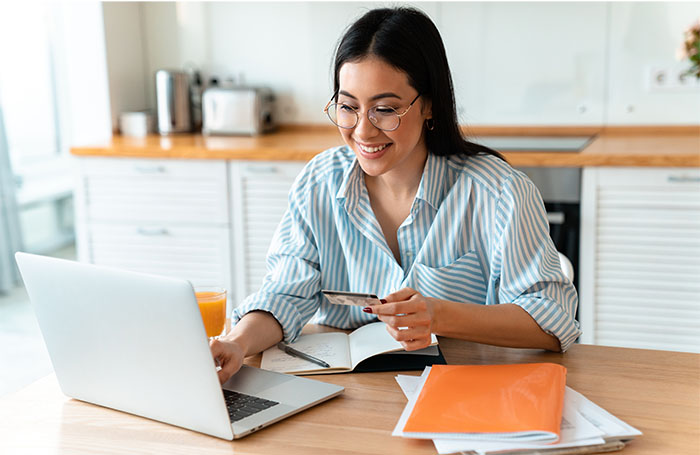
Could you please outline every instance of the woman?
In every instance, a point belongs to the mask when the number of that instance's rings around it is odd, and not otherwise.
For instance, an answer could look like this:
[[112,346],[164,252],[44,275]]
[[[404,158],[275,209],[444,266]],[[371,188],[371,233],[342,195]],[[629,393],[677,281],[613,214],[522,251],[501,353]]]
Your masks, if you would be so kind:
[[[268,252],[268,273],[259,292],[248,297],[233,313],[234,328],[227,336],[211,343],[212,353],[222,367],[219,376],[223,383],[239,369],[244,357],[258,353],[282,340],[293,341],[308,321],[349,329],[378,319],[386,322],[389,333],[409,351],[428,346],[431,333],[489,344],[563,351],[581,334],[574,318],[577,304],[576,290],[562,272],[556,251],[548,235],[548,225],[541,197],[532,183],[491,150],[466,141],[460,135],[449,68],[440,34],[427,16],[409,8],[371,10],[349,28],[340,43],[335,56],[334,95],[325,110],[347,145],[323,152],[308,163],[291,189],[288,208]],[[381,304],[365,308],[330,304],[320,293],[324,289],[374,293],[384,297]]]

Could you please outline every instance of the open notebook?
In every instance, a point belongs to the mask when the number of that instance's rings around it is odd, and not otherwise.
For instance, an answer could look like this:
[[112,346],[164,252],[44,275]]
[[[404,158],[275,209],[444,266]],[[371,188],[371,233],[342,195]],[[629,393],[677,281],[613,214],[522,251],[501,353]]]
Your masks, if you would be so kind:
[[[375,322],[363,326],[348,334],[341,332],[334,332],[307,334],[300,336],[296,342],[290,343],[291,347],[329,363],[330,368],[323,368],[309,361],[289,355],[274,346],[263,352],[261,368],[272,371],[301,375],[308,374],[320,374],[341,373],[360,370],[369,362],[382,366],[369,368],[373,371],[411,369],[421,369],[427,365],[445,363],[443,358],[437,347],[437,337],[431,336],[432,343],[430,347],[417,351],[404,351],[402,345],[387,332],[385,322]],[[395,355],[388,359],[378,359],[377,356],[388,353],[401,354],[401,359]]]

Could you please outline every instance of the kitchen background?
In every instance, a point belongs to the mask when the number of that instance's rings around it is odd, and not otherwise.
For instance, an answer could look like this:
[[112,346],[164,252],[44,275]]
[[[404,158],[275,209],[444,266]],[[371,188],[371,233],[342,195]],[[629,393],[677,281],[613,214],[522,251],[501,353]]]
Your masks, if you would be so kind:
[[[405,3],[353,2],[110,2],[37,3],[15,2],[0,4],[0,110],[4,123],[24,251],[71,256],[74,237],[72,190],[74,182],[71,146],[103,144],[110,140],[122,112],[155,109],[154,72],[159,69],[195,69],[222,82],[268,86],[277,94],[275,116],[279,124],[329,124],[321,110],[331,95],[331,57],[342,31],[368,9]],[[700,2],[409,2],[431,16],[442,33],[453,73],[460,119],[464,124],[512,126],[700,125],[700,80],[681,76],[690,64],[676,58],[687,28],[700,18]],[[0,347],[37,339],[35,327],[28,332],[29,338],[1,338],[32,322],[30,315],[3,313],[3,298],[0,294]],[[10,299],[22,292],[10,288]],[[6,352],[0,351],[1,366]]]
[[[117,128],[121,112],[155,109],[154,72],[159,69],[200,69],[207,80],[214,75],[222,82],[269,86],[276,94],[275,116],[279,124],[329,124],[321,111],[331,94],[331,56],[342,31],[368,8],[401,3],[359,2],[60,2],[43,4],[10,4],[0,16],[0,91],[12,163],[19,183],[18,197],[27,210],[22,214],[25,244],[29,250],[47,251],[71,239],[69,146],[106,143]],[[419,2],[410,4],[428,12],[442,33],[452,70],[460,119],[466,125],[700,125],[700,81],[680,76],[689,64],[676,58],[686,29],[700,17],[700,2]]]
[[[413,4],[430,15],[443,35],[453,73],[460,118],[464,123],[478,125],[700,124],[700,86],[690,77],[684,86],[674,81],[656,82],[660,72],[666,72],[668,79],[675,79],[687,65],[676,60],[676,51],[681,45],[684,30],[700,16],[700,3],[646,2],[502,2],[430,2]],[[113,120],[122,111],[155,107],[153,75],[157,69],[194,66],[225,80],[270,86],[278,95],[278,120],[282,123],[326,123],[321,111],[330,96],[330,64],[333,50],[343,30],[363,12],[382,3],[360,2],[268,2],[214,3],[181,2],[145,3],[104,3],[105,45]]]

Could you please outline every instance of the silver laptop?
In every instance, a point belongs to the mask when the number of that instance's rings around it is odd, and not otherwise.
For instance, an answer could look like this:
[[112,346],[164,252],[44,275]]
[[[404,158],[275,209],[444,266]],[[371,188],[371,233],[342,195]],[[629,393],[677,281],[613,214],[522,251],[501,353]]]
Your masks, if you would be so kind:
[[343,387],[322,382],[245,366],[221,387],[192,287],[188,281],[121,270],[18,252],[16,258],[30,299],[32,303],[59,383],[64,394],[73,398],[141,416],[229,440],[242,437],[342,393]]

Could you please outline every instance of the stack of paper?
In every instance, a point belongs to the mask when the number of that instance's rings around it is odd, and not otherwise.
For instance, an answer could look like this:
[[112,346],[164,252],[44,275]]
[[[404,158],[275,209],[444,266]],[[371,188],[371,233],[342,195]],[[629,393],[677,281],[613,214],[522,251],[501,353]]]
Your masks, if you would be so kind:
[[[624,442],[642,434],[638,430],[612,415],[569,387],[565,387],[562,412],[558,438],[555,442],[544,434],[536,435],[519,432],[495,433],[469,433],[459,434],[442,432],[420,433],[406,430],[406,426],[431,371],[431,366],[426,368],[421,376],[412,376],[398,375],[396,379],[404,393],[409,400],[394,430],[393,435],[413,438],[432,439],[439,454],[462,453],[486,454],[497,453],[525,454],[534,452],[552,454],[595,453],[618,450],[624,446]],[[466,414],[475,414],[474,410],[457,407]]]

